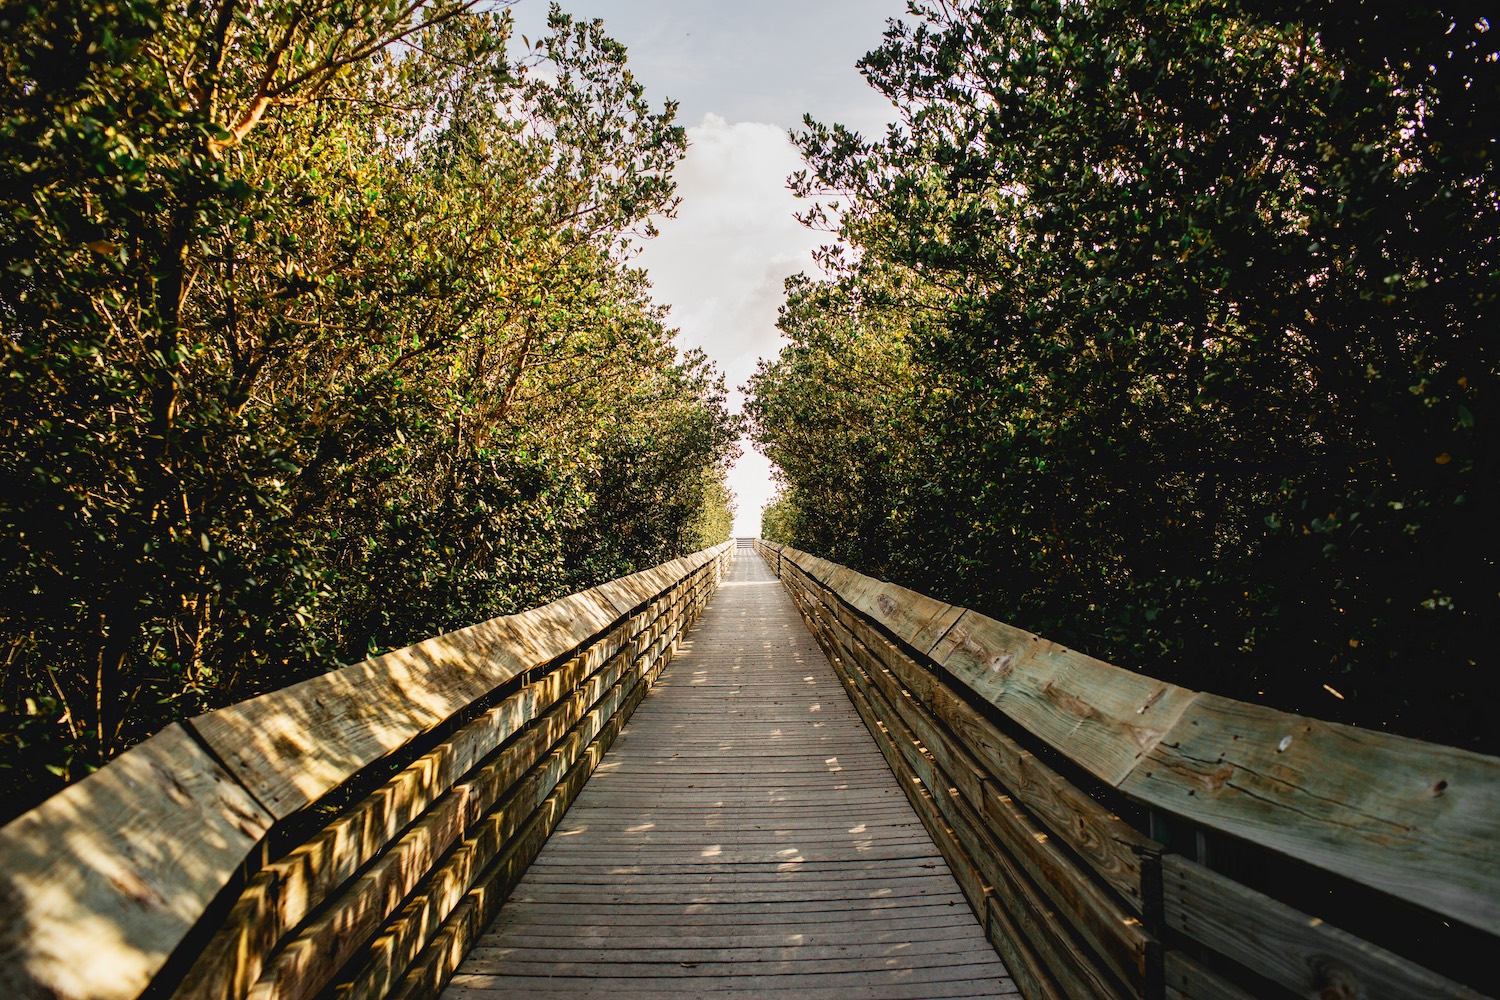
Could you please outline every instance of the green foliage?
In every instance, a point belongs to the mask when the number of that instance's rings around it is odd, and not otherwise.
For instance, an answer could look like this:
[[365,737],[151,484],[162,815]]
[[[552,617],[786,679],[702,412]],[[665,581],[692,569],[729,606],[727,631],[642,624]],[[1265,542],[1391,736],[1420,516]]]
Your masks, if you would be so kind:
[[696,551],[723,543],[731,538],[736,508],[733,495],[727,485],[727,467],[705,467],[699,482],[701,497],[699,509],[687,527],[687,550]]
[[[795,179],[814,223],[834,227],[856,253],[830,257],[836,275],[816,292],[860,302],[841,315],[906,365],[877,405],[812,373],[869,363],[856,334],[834,343],[794,290],[781,324],[793,343],[758,376],[751,410],[759,444],[780,465],[788,485],[777,520],[791,541],[1176,682],[1312,714],[1495,752],[1500,686],[1489,631],[1500,606],[1494,418],[1500,193],[1494,178],[1500,78],[1495,32],[1433,6],[1265,2],[972,2],[914,6],[915,23],[894,25],[860,68],[900,109],[902,126],[878,142],[811,122],[800,140],[809,168]],[[868,413],[901,414],[894,431]]]
[[789,495],[790,487],[779,492],[762,510],[760,536],[763,540],[780,544],[793,544],[800,536],[800,528],[794,521],[801,509],[794,496]]
[[17,809],[173,720],[438,632],[534,604],[697,547],[710,497],[738,434],[719,378],[700,356],[679,357],[641,273],[629,267],[631,239],[674,205],[671,171],[685,146],[671,106],[654,112],[602,25],[552,12],[550,36],[517,60],[506,57],[509,16],[469,2],[207,5],[30,0],[5,8],[0,59],[0,588],[0,789]]
[[[898,332],[907,312],[888,299],[873,281],[818,284],[798,275],[790,279],[779,324],[793,339],[774,365],[763,360],[750,384],[746,410],[766,455],[774,462],[785,484],[774,515],[775,531],[798,539],[798,545],[844,563],[883,571],[887,557],[885,519],[894,499],[890,492],[891,472],[910,462],[915,415],[906,388],[913,376],[908,347]],[[817,516],[817,511],[839,511],[837,519]]]

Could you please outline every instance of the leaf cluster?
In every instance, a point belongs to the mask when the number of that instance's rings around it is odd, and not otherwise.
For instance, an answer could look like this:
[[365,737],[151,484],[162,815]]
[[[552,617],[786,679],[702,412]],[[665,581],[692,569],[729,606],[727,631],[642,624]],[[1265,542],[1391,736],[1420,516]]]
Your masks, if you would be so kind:
[[[878,140],[810,121],[798,138],[808,165],[792,182],[844,244],[828,281],[795,288],[782,324],[792,344],[758,375],[753,413],[758,444],[780,465],[787,486],[774,516],[785,539],[1179,683],[1307,713],[1496,752],[1497,664],[1487,634],[1500,607],[1500,539],[1491,522],[1500,495],[1494,441],[1500,192],[1495,180],[1500,34],[1439,4],[1295,3],[1223,0],[971,0],[914,5],[860,68],[899,111],[900,123]],[[830,371],[874,365],[889,376],[877,401],[809,376],[816,352]],[[854,332],[830,345],[826,317],[798,308],[816,294],[863,303],[839,313]]]
[[535,604],[718,540],[727,503],[722,476],[738,435],[719,377],[701,356],[680,355],[631,258],[633,237],[674,206],[671,170],[686,146],[671,105],[655,111],[600,24],[552,12],[549,36],[516,59],[506,54],[511,22],[503,8],[456,0],[295,0],[258,4],[157,0],[23,0],[6,8],[0,55],[0,481],[0,784],[17,810],[171,721],[465,624]]

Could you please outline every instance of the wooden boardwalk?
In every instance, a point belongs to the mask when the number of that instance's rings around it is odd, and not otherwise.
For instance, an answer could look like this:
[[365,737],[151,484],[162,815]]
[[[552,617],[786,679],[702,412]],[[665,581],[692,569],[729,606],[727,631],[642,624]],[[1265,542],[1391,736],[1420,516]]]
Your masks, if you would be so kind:
[[729,578],[489,929],[452,980],[444,1000],[499,1000],[543,994],[579,997],[735,994],[805,1000],[1019,996],[938,853],[780,584],[754,554],[742,548]]

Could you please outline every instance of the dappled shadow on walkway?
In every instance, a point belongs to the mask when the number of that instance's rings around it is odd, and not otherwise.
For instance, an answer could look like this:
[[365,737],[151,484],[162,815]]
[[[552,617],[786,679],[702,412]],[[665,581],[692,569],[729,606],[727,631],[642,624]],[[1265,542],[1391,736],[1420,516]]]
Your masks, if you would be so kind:
[[447,1000],[494,1000],[545,993],[583,997],[743,991],[792,998],[985,997],[1018,995],[950,874],[788,598],[757,556],[742,551],[719,593],[445,994]]

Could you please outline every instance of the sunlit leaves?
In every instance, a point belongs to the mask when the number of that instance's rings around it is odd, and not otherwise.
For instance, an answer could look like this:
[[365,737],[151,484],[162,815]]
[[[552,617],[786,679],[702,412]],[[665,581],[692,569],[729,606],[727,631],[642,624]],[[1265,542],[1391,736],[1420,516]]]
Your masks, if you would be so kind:
[[670,109],[654,111],[599,24],[552,16],[553,35],[519,60],[506,56],[507,16],[463,2],[218,4],[191,10],[144,0],[100,7],[77,0],[12,7],[0,51],[0,268],[1,573],[5,660],[0,691],[0,785],[34,794],[49,767],[75,777],[170,719],[284,684],[309,672],[528,605],[680,553],[727,532],[723,469],[738,433],[716,374],[698,357],[679,358],[642,274],[627,268],[627,235],[672,206],[671,170],[684,146]]

